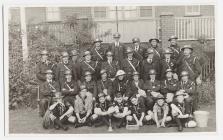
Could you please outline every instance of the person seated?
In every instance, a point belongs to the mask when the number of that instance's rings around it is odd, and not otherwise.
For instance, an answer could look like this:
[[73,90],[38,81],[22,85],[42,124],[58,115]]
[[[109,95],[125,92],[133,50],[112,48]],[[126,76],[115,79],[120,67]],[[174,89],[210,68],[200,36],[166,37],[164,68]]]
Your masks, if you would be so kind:
[[166,72],[166,79],[162,81],[161,82],[161,94],[165,96],[163,97],[166,97],[166,101],[168,104],[172,103],[174,97],[176,92],[178,89],[178,80],[174,79],[173,77],[173,73],[172,69],[167,69]]
[[85,85],[88,92],[89,92],[93,95],[93,99],[95,102],[97,95],[97,87],[96,83],[92,78],[92,73],[90,71],[86,71],[84,75],[85,75],[84,79],[85,80],[81,83]]
[[193,119],[191,113],[190,115],[190,110],[187,110],[191,108],[190,104],[186,104],[190,106],[188,107],[186,107],[185,98],[187,96],[184,92],[180,91],[179,90],[176,94],[176,99],[171,105],[172,110],[172,114],[173,118],[177,124],[178,127],[178,131],[183,131],[183,126],[186,127],[191,128],[196,127],[197,124],[196,123]]
[[62,97],[63,95],[63,100],[73,106],[74,106],[75,95],[76,96],[78,92],[78,83],[72,80],[72,72],[70,70],[66,70],[65,73],[65,80],[62,85],[61,87]]
[[145,106],[141,100],[137,100],[139,99],[135,96],[132,96],[130,99],[131,103],[129,109],[131,112],[131,114],[126,117],[127,123],[129,125],[134,125],[143,126],[143,122],[146,122],[150,120],[151,118],[151,116],[147,116],[151,114],[149,114],[145,116]]
[[88,93],[85,85],[80,85],[80,91],[78,95],[76,95],[76,98],[74,104],[74,109],[77,119],[75,127],[80,127],[85,125],[90,126],[92,125],[91,120],[92,122],[91,117],[93,106],[93,98],[91,93],[89,91]]
[[131,114],[131,112],[132,111],[128,110],[128,102],[124,100],[123,101],[123,97],[121,93],[117,93],[114,99],[114,103],[113,104],[115,111],[116,112],[112,115],[118,120],[119,124],[117,127],[120,128],[125,126],[126,124],[126,116]]
[[53,96],[54,98],[55,93],[60,91],[60,87],[59,83],[53,80],[53,74],[52,70],[46,70],[46,81],[41,85],[40,86],[40,98],[39,107],[40,107],[39,111],[39,115],[42,117],[43,117],[48,108],[52,103],[51,101]]
[[63,97],[60,94],[62,93],[57,92],[55,96],[54,98],[53,96],[52,102],[53,102],[51,106],[49,106],[49,108],[44,117],[43,123],[43,127],[48,130],[49,126],[47,122],[48,121],[49,121],[53,122],[54,126],[55,129],[59,129],[61,128],[66,131],[68,128],[68,127],[64,125],[68,122],[69,122],[74,124],[76,120],[73,113],[74,109],[70,104],[65,102],[65,104],[62,100]]
[[122,70],[118,70],[116,74],[116,78],[113,82],[113,95],[114,97],[117,93],[121,93],[124,98],[124,100],[128,101],[126,100],[128,100],[127,93],[127,87],[129,86],[127,86],[129,82],[130,81],[126,79],[126,73]]
[[100,72],[101,76],[101,79],[97,81],[97,91],[100,93],[104,93],[106,96],[106,100],[110,100],[109,101],[113,100],[113,97],[111,93],[112,93],[112,82],[109,78],[108,80],[107,74],[107,71],[104,69],[103,68]]
[[171,116],[168,116],[169,108],[168,104],[166,103],[165,102],[165,97],[162,95],[160,93],[156,99],[156,103],[154,104],[153,111],[153,118],[156,124],[157,128],[161,127],[165,127],[167,122],[171,121],[172,120]]
[[94,123],[95,127],[97,127],[105,124],[106,125],[109,127],[111,127],[111,117],[112,115],[115,111],[113,106],[112,103],[104,98],[107,96],[103,93],[99,93],[98,96],[98,100],[96,100],[96,102],[94,110],[94,114],[92,115],[92,119]]

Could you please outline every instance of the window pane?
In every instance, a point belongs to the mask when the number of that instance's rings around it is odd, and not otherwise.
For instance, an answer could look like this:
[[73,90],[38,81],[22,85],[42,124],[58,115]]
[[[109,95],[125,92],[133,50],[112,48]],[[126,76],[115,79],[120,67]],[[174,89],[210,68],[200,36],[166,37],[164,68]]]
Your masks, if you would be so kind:
[[46,10],[46,15],[47,21],[59,21],[60,19],[60,12],[58,7],[47,7]]
[[187,6],[187,12],[189,13],[193,12],[193,10],[192,6]]
[[140,9],[140,17],[152,17],[152,6],[141,6]]
[[195,12],[199,12],[199,6],[193,6],[193,10],[191,11]]
[[106,7],[95,7],[94,10],[94,16],[97,18],[105,18],[106,16]]

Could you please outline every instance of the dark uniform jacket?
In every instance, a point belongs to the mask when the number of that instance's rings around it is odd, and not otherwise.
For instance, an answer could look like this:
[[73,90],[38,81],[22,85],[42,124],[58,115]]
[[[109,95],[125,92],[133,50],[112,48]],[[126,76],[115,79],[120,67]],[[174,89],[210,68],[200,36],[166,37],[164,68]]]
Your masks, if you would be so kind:
[[128,95],[126,95],[130,98],[131,97],[134,95],[136,95],[138,93],[138,89],[142,89],[143,91],[144,87],[144,83],[142,79],[140,79],[138,83],[138,87],[137,87],[135,82],[134,81],[130,81],[130,83],[128,85],[128,93],[127,91]]
[[113,82],[113,95],[114,95],[118,94],[116,93],[119,92],[123,95],[126,96],[127,94],[127,89],[129,82],[130,81],[125,79],[121,80],[115,79]]
[[111,97],[112,91],[112,81],[109,79],[105,80],[107,81],[99,80],[97,82],[97,89],[98,93],[103,93],[103,90],[106,89],[107,89],[108,96],[109,94]]
[[115,78],[116,72],[120,69],[119,62],[115,60],[114,60],[110,63],[107,61],[103,62],[101,68],[105,69],[107,71],[108,77],[109,78]]
[[173,59],[178,60],[183,54],[181,50],[180,51],[180,47],[177,43],[176,45],[170,45],[168,48],[172,50],[173,54],[171,56]]
[[186,56],[182,57],[182,59],[178,62],[177,62],[178,68],[179,70],[178,69],[179,74],[183,71],[187,71],[189,73],[189,77],[193,82],[201,73],[201,68],[198,58],[195,56],[191,55],[189,58],[185,57]]
[[160,64],[160,68],[161,72],[160,71],[161,75],[161,80],[165,79],[166,75],[165,77],[166,73],[167,68],[168,69],[172,69],[175,74],[177,71],[176,60],[172,59],[168,60],[170,61],[168,63],[166,59],[162,59]]
[[140,118],[143,112],[145,113],[145,104],[144,106],[143,102],[138,101],[138,104],[136,105],[131,104],[129,108],[130,111],[131,109],[131,114],[133,115],[134,114],[138,117],[136,118]]
[[72,70],[73,78],[72,76],[73,80],[77,81],[75,80],[81,80],[81,74],[80,65],[80,61],[77,60],[76,62],[72,61]]
[[179,84],[177,80],[172,78],[173,79],[168,80],[166,79],[162,81],[161,82],[161,94],[166,95],[168,93],[174,93],[175,94],[179,87],[178,88],[179,85],[177,84]]
[[108,111],[108,109],[112,106],[114,105],[109,101],[107,100],[106,99],[104,103],[100,103],[99,100],[97,103],[96,101],[95,108],[100,108],[103,112]]
[[116,101],[114,101],[113,106],[117,106],[119,110],[119,113],[123,113],[125,107],[128,107],[128,102],[123,100],[121,103],[119,103]]
[[91,60],[90,62],[82,61],[80,65],[81,78],[83,81],[84,77],[84,73],[87,71],[90,71],[92,74],[93,79],[95,80],[97,72],[98,72],[98,68],[97,70],[98,66],[97,68],[98,62],[97,61],[93,61]]
[[60,87],[58,82],[54,81],[53,80],[50,84],[48,81],[45,81],[40,87],[40,99],[43,97],[53,97],[54,95],[52,91],[55,90],[58,92],[60,91]]
[[160,92],[161,84],[160,86],[160,81],[156,80],[155,81],[147,80],[144,85],[144,88],[147,94],[147,95],[151,95],[149,94],[153,91],[156,92]]
[[[121,69],[125,71],[127,75],[132,75],[132,74],[134,71],[138,71],[138,73],[140,69],[139,62],[137,59],[133,58],[131,58],[133,59],[129,61],[126,57],[126,59],[122,60],[121,67]],[[132,67],[131,65],[132,63]]]
[[155,47],[150,46],[149,48],[152,48],[154,51],[154,57],[158,59],[159,60],[161,60],[163,57],[163,49],[162,48],[158,46],[154,48]]
[[143,61],[141,60],[145,59],[146,55],[145,57],[146,48],[144,46],[140,45],[139,46],[138,50],[136,50],[136,46],[133,45],[132,48],[134,51],[133,57],[140,61]]
[[57,65],[56,74],[56,81],[59,81],[60,87],[62,84],[65,80],[65,75],[64,75],[66,70],[68,70],[72,71],[72,64],[69,60],[68,64],[60,63]]
[[179,82],[178,90],[182,89],[186,91],[185,92],[189,94],[191,96],[193,96],[194,95],[196,91],[195,87],[195,83],[193,81],[189,80],[185,83],[182,81]]
[[100,62],[105,60],[105,51],[102,47],[101,45],[101,48],[98,50],[96,50],[96,47],[92,47],[94,48],[91,50],[92,55],[92,59],[93,61],[97,61]]
[[151,69],[155,69],[157,74],[156,73],[156,78],[159,79],[160,79],[160,62],[157,58],[153,58],[151,63],[146,60],[148,59],[143,60],[141,64],[140,65],[141,69],[140,67],[141,73],[140,71],[141,77],[144,81],[144,82],[149,79],[149,72]]
[[45,75],[46,70],[52,70],[53,66],[51,63],[48,64],[41,62],[40,61],[37,65],[36,70],[36,76],[40,84],[46,81],[46,73]]
[[122,61],[125,57],[125,50],[126,50],[125,46],[121,43],[119,41],[119,46],[115,46],[115,43],[110,44],[110,47],[109,45],[108,49],[110,52],[111,50],[114,55],[114,57],[113,55],[114,59],[120,62],[121,62],[121,59]]
[[86,87],[88,92],[92,93],[93,97],[97,98],[95,97],[97,97],[97,86],[95,81],[92,80],[88,82],[84,81],[83,84],[85,84]]
[[[75,81],[68,82],[66,81],[62,84],[61,89],[62,94],[64,97],[68,96],[76,96],[78,93],[78,83]],[[70,89],[74,89],[75,90],[71,92]]]

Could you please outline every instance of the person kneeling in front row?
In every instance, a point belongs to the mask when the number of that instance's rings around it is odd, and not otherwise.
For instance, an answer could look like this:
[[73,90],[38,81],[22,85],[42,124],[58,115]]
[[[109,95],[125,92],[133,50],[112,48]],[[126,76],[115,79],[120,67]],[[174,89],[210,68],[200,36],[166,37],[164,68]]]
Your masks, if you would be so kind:
[[178,126],[178,131],[183,131],[183,126],[185,127],[192,128],[197,126],[196,122],[193,120],[189,110],[186,110],[191,107],[186,107],[185,99],[187,95],[183,92],[182,91],[178,91],[176,94],[176,101],[171,104],[172,111],[172,115]]

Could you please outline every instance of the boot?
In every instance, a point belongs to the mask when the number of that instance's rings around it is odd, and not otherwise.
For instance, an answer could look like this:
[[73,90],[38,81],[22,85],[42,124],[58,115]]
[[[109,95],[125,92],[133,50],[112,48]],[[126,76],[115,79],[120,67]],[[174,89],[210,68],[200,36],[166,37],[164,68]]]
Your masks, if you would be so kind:
[[182,122],[181,124],[180,118],[174,117],[176,118],[174,118],[178,126],[178,131],[181,132],[183,131]]
[[67,131],[68,129],[68,127],[63,125],[59,119],[55,119],[54,122],[54,123],[64,130]]
[[126,121],[125,118],[122,118],[118,126],[117,127],[117,128],[121,128],[125,126],[126,125]]

